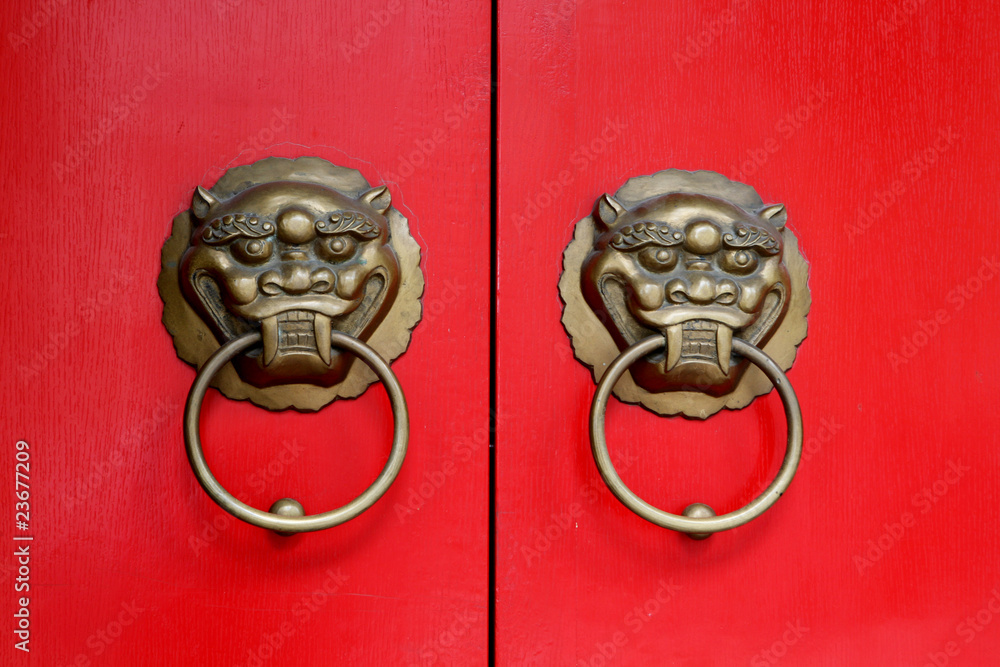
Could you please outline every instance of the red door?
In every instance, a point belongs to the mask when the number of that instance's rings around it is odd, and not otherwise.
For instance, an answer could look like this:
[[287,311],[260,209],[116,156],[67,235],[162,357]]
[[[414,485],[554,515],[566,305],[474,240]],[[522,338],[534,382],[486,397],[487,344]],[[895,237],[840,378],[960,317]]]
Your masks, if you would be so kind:
[[[348,665],[487,664],[489,505],[489,8],[482,4],[412,6],[397,0],[279,5],[250,0],[205,3],[7,3],[3,9],[3,192],[12,205],[2,230],[6,295],[3,333],[9,364],[3,377],[5,498],[1,663],[43,665]],[[335,529],[284,539],[225,514],[199,487],[185,456],[180,417],[195,370],[178,359],[161,320],[163,305],[156,291],[161,251],[175,214],[189,207],[195,186],[211,187],[227,168],[272,156],[314,155],[360,171],[372,184],[386,183],[422,250],[423,317],[406,352],[392,365],[409,402],[411,433],[406,463],[388,493],[365,514]],[[202,440],[214,474],[241,500],[266,510],[279,496],[297,497],[311,513],[341,506],[371,484],[388,457],[393,424],[385,391],[376,385],[356,400],[338,401],[315,414],[275,413],[210,392],[202,414]],[[15,491],[26,493],[24,525],[15,523]],[[22,613],[28,642],[15,648]]]
[[[17,3],[4,6],[3,187],[11,212],[0,230],[8,295],[2,329],[9,360],[2,384],[7,555],[0,560],[6,638],[0,651],[2,664],[469,665],[990,665],[1000,653],[996,520],[998,419],[990,408],[999,368],[987,334],[996,326],[1000,238],[989,216],[997,178],[995,9],[932,0],[883,4],[764,2],[498,2],[492,38],[490,8],[482,3],[309,3],[278,7],[253,0],[222,0],[204,5]],[[360,517],[328,531],[284,538],[241,523],[216,506],[197,484],[184,453],[180,417],[195,371],[174,354],[156,287],[161,245],[198,184],[209,188],[231,165],[314,154],[387,186],[421,248],[426,288],[410,347],[393,365],[408,400],[412,434],[403,470],[385,496]],[[628,179],[667,168],[712,170],[755,187],[767,202],[782,202],[811,269],[809,331],[790,373],[805,419],[805,453],[789,492],[759,519],[699,543],[641,520],[616,501],[597,473],[586,434],[593,378],[569,346],[557,285],[574,223]],[[210,392],[202,414],[202,435],[211,468],[230,491],[257,508],[291,495],[314,511],[341,506],[368,486],[388,457],[392,421],[385,391],[375,385],[357,400],[338,401],[316,414],[275,413]],[[774,392],[737,411],[724,410],[704,421],[664,417],[611,399],[607,433],[613,459],[627,484],[650,503],[675,513],[695,500],[728,512],[756,497],[780,467],[785,426]],[[497,73],[495,142],[490,140],[491,57]]]
[[[499,3],[498,275],[497,594],[497,665],[992,665],[1000,655],[1000,570],[997,563],[997,356],[992,352],[1000,292],[1000,236],[992,215],[997,199],[998,12],[992,6],[925,1],[866,4],[849,2],[564,3],[519,0]],[[747,525],[698,542],[644,521],[620,504],[601,480],[590,452],[587,423],[594,383],[589,369],[573,358],[557,286],[574,223],[628,179],[670,168],[715,171],[755,187],[766,203],[781,202],[810,266],[809,332],[788,375],[802,405],[806,449],[791,488],[768,512]],[[704,421],[662,417],[612,398],[606,420],[611,458],[627,484],[647,502],[676,514],[691,502],[707,502],[719,513],[745,506],[775,477],[784,451],[785,425],[779,397],[773,392],[739,411],[724,410]]]

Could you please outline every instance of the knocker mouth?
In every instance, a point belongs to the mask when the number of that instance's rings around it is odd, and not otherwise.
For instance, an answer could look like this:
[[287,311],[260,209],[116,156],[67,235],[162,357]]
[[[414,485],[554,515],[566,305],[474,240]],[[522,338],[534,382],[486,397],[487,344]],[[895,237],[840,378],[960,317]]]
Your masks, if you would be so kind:
[[722,322],[706,319],[691,319],[665,327],[662,332],[665,338],[665,351],[662,362],[662,372],[667,373],[671,371],[680,363],[705,363],[717,366],[723,375],[728,375],[730,370],[733,329]]
[[745,370],[746,364],[742,357],[732,355],[733,337],[757,346],[766,339],[783,313],[784,289],[777,287],[766,296],[758,312],[746,313],[732,306],[667,306],[655,311],[637,311],[634,318],[639,328],[627,326],[621,328],[629,345],[658,332],[664,337],[664,348],[645,357],[631,369],[634,378],[650,391],[697,391],[717,395],[729,391]]
[[658,332],[664,336],[665,347],[647,358],[660,374],[690,382],[692,374],[700,378],[699,384],[724,382],[730,373],[732,342],[733,336],[742,337],[752,328],[756,319],[753,314],[746,313],[733,306],[711,305],[707,306],[669,305],[654,311],[637,310],[637,320],[652,334]]
[[263,352],[261,361],[264,366],[270,366],[278,356],[297,355],[317,355],[328,368],[331,363],[331,317],[322,313],[310,310],[292,309],[277,313],[261,321],[261,331]]
[[333,330],[363,340],[367,330],[385,306],[387,298],[394,296],[388,289],[390,284],[383,270],[377,269],[370,274],[357,298],[347,299],[331,294],[275,295],[258,294],[250,303],[227,306],[224,296],[227,292],[224,280],[205,271],[196,272],[191,283],[204,309],[220,332],[223,339],[231,339],[255,330],[261,334],[261,347],[250,349],[232,362],[243,380],[258,387],[303,383],[329,387],[343,381],[353,362],[353,355],[331,348]]
[[[328,295],[297,297],[284,296],[265,298],[245,309],[245,317],[258,327],[261,335],[261,350],[255,354],[251,352],[248,357],[256,357],[256,372],[262,373],[267,382],[282,381],[297,381],[316,382],[339,381],[340,372],[346,370],[348,362],[341,353],[331,349],[332,330],[336,330],[354,336],[368,323],[377,305],[373,302],[364,307],[361,300],[349,301]],[[382,280],[375,280],[368,286],[377,293],[382,285]]]
[[[234,361],[244,376],[260,386],[293,383],[305,383],[329,386],[342,381],[351,364],[353,357],[331,347],[332,333],[335,329],[353,336],[356,332],[355,323],[356,308],[340,309],[326,303],[322,313],[316,306],[315,300],[296,303],[294,299],[286,299],[280,304],[270,303],[257,310],[260,318],[246,316],[250,327],[259,329],[262,345]],[[332,315],[339,310],[343,310],[342,315]]]
[[[334,355],[331,351],[331,333],[334,328],[339,329],[345,324],[344,320],[357,311],[360,301],[351,301],[328,295],[259,297],[257,301],[236,310],[252,324],[258,326],[263,344],[258,359],[261,369],[271,373],[282,375],[287,373],[300,376],[323,375],[331,369]],[[354,333],[353,327],[348,327],[350,335]]]

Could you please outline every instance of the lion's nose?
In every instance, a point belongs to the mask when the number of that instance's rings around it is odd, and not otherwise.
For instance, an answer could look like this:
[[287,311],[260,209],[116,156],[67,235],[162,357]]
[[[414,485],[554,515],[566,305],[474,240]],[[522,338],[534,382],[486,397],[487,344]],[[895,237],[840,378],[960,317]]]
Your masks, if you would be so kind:
[[691,303],[698,305],[716,304],[721,305],[730,305],[736,302],[738,291],[736,284],[731,279],[716,280],[712,276],[699,272],[687,279],[677,278],[668,282],[665,288],[667,300],[674,304]]
[[261,291],[271,296],[283,294],[294,295],[309,293],[327,293],[332,290],[334,283],[334,275],[328,268],[321,268],[311,270],[308,265],[296,262],[287,262],[277,270],[270,270],[263,273],[258,280]]

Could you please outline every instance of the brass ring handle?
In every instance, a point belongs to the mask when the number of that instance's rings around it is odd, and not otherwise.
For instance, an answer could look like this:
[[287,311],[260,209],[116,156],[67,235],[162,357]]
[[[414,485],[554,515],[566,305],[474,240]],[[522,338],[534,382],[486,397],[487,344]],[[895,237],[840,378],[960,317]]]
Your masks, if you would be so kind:
[[787,424],[787,448],[783,462],[775,479],[756,499],[740,509],[717,517],[710,507],[699,503],[689,506],[683,516],[668,513],[645,502],[625,485],[611,462],[605,437],[605,413],[607,402],[614,386],[630,365],[640,358],[666,345],[665,337],[656,334],[638,342],[621,353],[608,368],[601,379],[593,400],[590,416],[590,435],[593,454],[600,474],[612,492],[628,509],[652,523],[699,538],[740,526],[761,515],[785,492],[795,474],[802,452],[803,430],[801,414],[797,399],[789,380],[775,361],[758,348],[738,338],[732,338],[732,349],[759,367],[775,386],[783,403]]
[[391,451],[383,470],[372,484],[359,496],[342,507],[321,514],[304,515],[299,504],[289,499],[278,500],[272,508],[282,513],[266,512],[249,506],[234,497],[213,476],[204,457],[199,434],[199,422],[201,406],[206,392],[215,374],[241,352],[261,341],[260,333],[252,332],[230,341],[214,352],[199,371],[189,393],[184,413],[184,435],[188,457],[198,481],[213,500],[226,511],[245,522],[284,534],[318,531],[338,525],[356,517],[373,505],[388,489],[400,470],[406,453],[409,431],[406,401],[398,380],[387,363],[377,352],[360,340],[334,330],[330,335],[332,346],[349,350],[360,358],[374,371],[385,386],[391,403],[394,419],[394,431]]

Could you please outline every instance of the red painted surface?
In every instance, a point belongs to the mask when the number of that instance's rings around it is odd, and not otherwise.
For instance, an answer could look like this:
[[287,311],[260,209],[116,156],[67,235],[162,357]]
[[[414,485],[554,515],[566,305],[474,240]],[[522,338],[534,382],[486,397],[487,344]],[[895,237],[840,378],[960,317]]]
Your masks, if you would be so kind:
[[[998,442],[996,329],[1000,274],[996,205],[1000,140],[996,131],[999,15],[992,6],[939,2],[866,4],[850,2],[564,3],[516,0],[499,4],[499,250],[497,498],[497,665],[993,665],[1000,654],[1000,566],[997,561]],[[601,482],[589,451],[587,416],[594,387],[589,371],[571,356],[557,291],[563,249],[599,194],[617,189],[627,178],[669,168],[710,169],[754,186],[767,202],[783,202],[811,268],[811,328],[789,375],[804,409],[807,454],[789,491],[770,511],[749,525],[698,543],[645,522],[622,506]],[[783,452],[784,426],[779,398],[772,393],[739,412],[724,412],[704,422],[662,418],[613,400],[607,425],[611,453],[626,483],[651,503],[675,513],[696,500],[728,512],[750,501],[776,473]]]
[[[993,664],[1000,651],[997,550],[997,360],[991,336],[998,319],[1000,240],[991,213],[996,203],[997,12],[988,5],[959,7],[941,0],[866,7],[848,2],[560,3],[500,2],[497,521],[497,665]],[[0,327],[8,357],[0,392],[4,427],[0,578],[4,664],[225,664],[478,665],[487,661],[489,134],[489,7],[480,3],[412,7],[394,2],[278,5],[237,0],[175,10],[154,4],[4,4],[0,110],[7,219],[0,227],[5,314]],[[412,445],[399,479],[375,509],[325,533],[281,539],[229,519],[198,487],[184,457],[179,417],[194,371],[175,358],[155,288],[160,246],[196,184],[211,185],[228,165],[302,154],[316,154],[388,182],[424,251],[425,315],[406,354],[393,365],[411,403]],[[790,374],[804,409],[807,454],[787,496],[753,524],[699,543],[641,521],[606,491],[590,457],[585,421],[594,383],[567,346],[556,285],[572,227],[602,192],[665,167],[717,170],[784,204],[812,268],[810,333]],[[275,414],[211,395],[203,416],[205,449],[220,480],[257,507],[291,494],[312,510],[339,505],[368,485],[388,454],[390,427],[383,389],[313,415]],[[607,431],[613,455],[626,483],[651,502],[671,511],[700,500],[726,512],[754,497],[779,467],[784,429],[778,397],[701,422],[662,418],[612,401]],[[13,481],[17,440],[30,443],[30,656],[12,648],[17,603]]]
[[[488,639],[489,117],[489,8],[481,3],[418,7],[397,1],[280,3],[229,0],[210,3],[4,3],[0,55],[4,223],[0,223],[6,363],[0,398],[3,407],[0,623],[1,664],[485,665]],[[180,414],[195,371],[175,357],[156,288],[161,245],[197,183],[210,187],[227,167],[269,156],[316,155],[360,170],[371,182],[386,182],[424,252],[425,313],[407,352],[393,364],[409,401],[412,431],[406,463],[391,490],[362,517],[326,532],[283,539],[230,518],[198,487],[184,454]],[[315,415],[275,414],[210,393],[202,418],[205,451],[220,481],[250,504],[266,509],[278,496],[294,496],[312,512],[337,507],[362,491],[380,471],[390,448],[391,422],[385,391],[375,386],[358,400],[338,402]],[[15,570],[13,533],[30,534],[30,656],[14,650]],[[30,531],[14,529],[15,442],[30,443]]]

